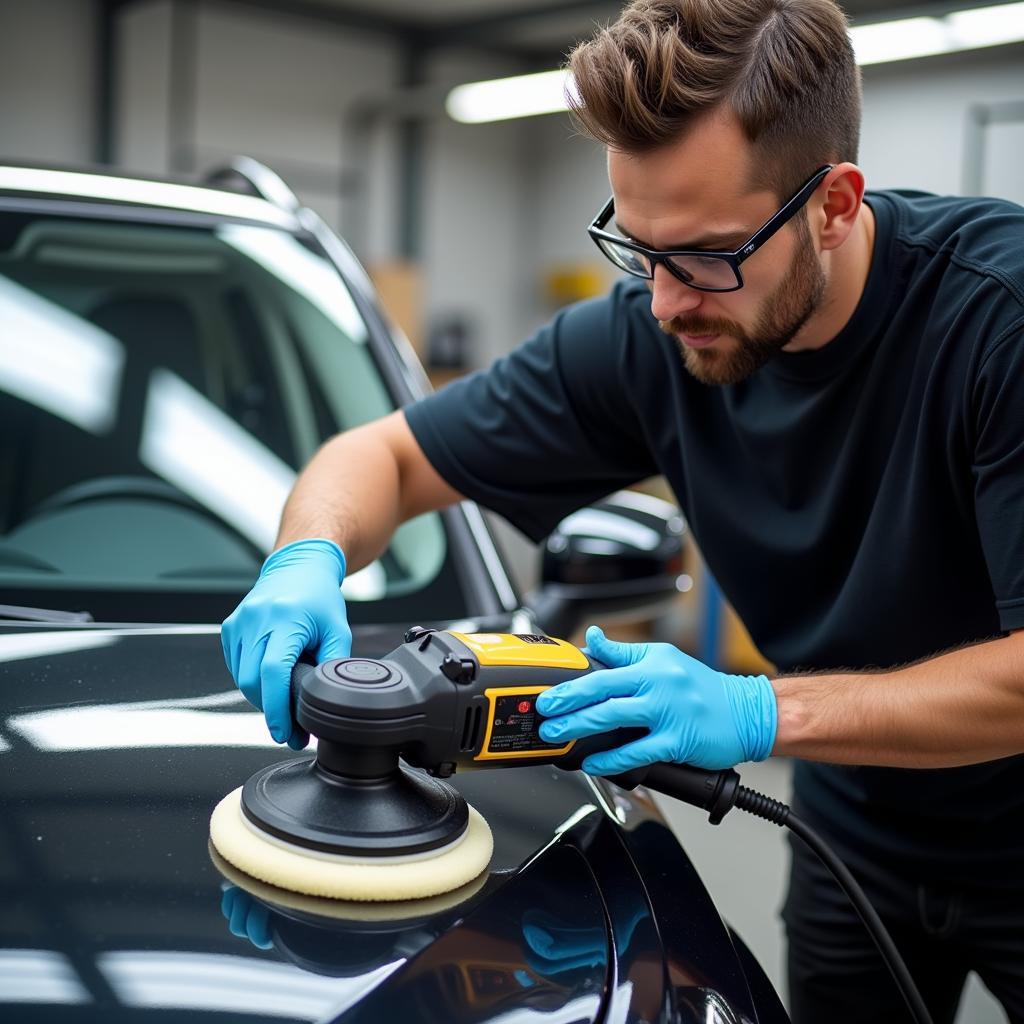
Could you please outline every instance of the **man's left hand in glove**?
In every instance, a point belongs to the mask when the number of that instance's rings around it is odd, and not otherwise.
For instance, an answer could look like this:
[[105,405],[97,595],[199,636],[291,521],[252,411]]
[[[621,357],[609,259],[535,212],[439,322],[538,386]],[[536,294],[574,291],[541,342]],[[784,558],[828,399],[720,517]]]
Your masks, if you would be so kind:
[[646,727],[649,734],[622,747],[588,756],[581,767],[591,775],[612,775],[657,762],[685,763],[709,770],[728,769],[741,762],[765,760],[772,752],[777,726],[776,696],[768,677],[729,675],[714,670],[667,643],[623,643],[607,639],[599,627],[591,626],[586,635],[588,654],[608,667],[556,686],[537,696],[536,707],[548,720],[541,725],[540,736],[545,742],[564,742],[625,727]]

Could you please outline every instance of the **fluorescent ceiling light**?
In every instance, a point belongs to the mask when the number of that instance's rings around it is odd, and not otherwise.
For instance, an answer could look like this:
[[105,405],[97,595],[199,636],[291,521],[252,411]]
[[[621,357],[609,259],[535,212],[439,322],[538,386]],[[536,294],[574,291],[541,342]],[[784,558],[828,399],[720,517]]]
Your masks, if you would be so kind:
[[855,27],[850,32],[857,63],[863,65],[916,58],[946,52],[947,48],[946,34],[940,20],[930,17],[918,17]]
[[465,123],[480,123],[564,111],[568,106],[566,96],[567,91],[575,88],[566,71],[553,71],[460,85],[452,90],[446,99],[446,110],[454,120]]
[[953,12],[942,20],[948,24],[950,34],[957,40],[961,48],[977,48],[1024,40],[1024,3],[1014,3]]
[[[858,65],[863,65],[903,60],[1024,41],[1024,1],[953,12],[942,17],[918,17],[852,27],[850,33]],[[465,123],[481,123],[564,111],[568,109],[566,94],[576,90],[568,71],[554,71],[461,85],[451,90],[446,101],[446,110],[454,120]]]
[[910,59],[924,56],[962,51],[1016,42],[1024,40],[1024,3],[1020,2],[953,12],[942,17],[917,17],[860,26],[851,29],[851,36],[858,64],[864,65]]

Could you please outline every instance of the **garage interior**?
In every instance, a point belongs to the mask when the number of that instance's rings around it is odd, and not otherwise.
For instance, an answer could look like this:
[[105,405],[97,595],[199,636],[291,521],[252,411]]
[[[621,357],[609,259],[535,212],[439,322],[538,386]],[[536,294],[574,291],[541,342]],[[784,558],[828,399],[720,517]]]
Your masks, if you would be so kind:
[[[563,111],[483,123],[457,123],[445,109],[450,89],[467,83],[554,70],[575,41],[617,15],[620,4],[580,0],[309,0],[0,0],[0,162],[102,167],[196,181],[241,153],[265,163],[349,242],[437,384],[491,362],[529,336],[563,304],[603,292],[615,279],[584,230],[609,190],[601,147],[576,134]],[[1024,204],[1024,33],[1014,41],[978,49],[880,61],[863,66],[864,112],[860,162],[872,187],[918,189],[942,194],[995,195]],[[784,991],[781,902],[788,851],[781,831],[739,814],[710,830],[701,811],[664,799],[662,805],[726,919],[744,936],[778,990]],[[628,628],[698,649],[725,670],[749,671],[763,664],[728,609],[724,609],[694,555],[694,587],[668,616]],[[901,6],[881,0],[846,0],[843,6],[855,26],[986,6],[964,2]],[[973,977],[956,1019],[963,1024],[989,1024],[1006,1018]],[[787,800],[790,768],[783,761],[747,767],[744,784]],[[524,537],[498,525],[523,589],[529,588],[535,561]],[[652,491],[670,496],[655,480]]]

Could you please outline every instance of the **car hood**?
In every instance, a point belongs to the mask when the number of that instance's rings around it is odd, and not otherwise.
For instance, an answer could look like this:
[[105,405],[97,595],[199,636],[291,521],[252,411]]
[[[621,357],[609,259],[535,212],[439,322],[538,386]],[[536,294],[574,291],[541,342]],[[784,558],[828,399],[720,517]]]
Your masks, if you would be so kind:
[[[740,959],[691,865],[643,793],[627,794],[578,774],[542,767],[461,774],[451,780],[492,826],[496,847],[488,873],[455,894],[430,901],[363,907],[285,896],[237,875],[208,849],[208,816],[221,797],[271,761],[296,756],[270,741],[262,717],[241,698],[224,666],[216,627],[74,627],[0,625],[0,874],[4,911],[0,918],[0,1006],[5,1020],[117,1019],[157,1014],[164,1020],[426,1021],[567,1020],[642,1019],[737,1021],[758,1019]],[[398,630],[356,633],[355,652],[379,656],[394,647]]]

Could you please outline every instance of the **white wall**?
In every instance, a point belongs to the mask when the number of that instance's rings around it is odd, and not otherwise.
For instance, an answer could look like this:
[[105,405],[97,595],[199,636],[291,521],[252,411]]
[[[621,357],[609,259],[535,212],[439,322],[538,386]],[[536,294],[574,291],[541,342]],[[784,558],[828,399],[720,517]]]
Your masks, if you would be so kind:
[[[927,59],[896,65],[873,65],[864,69],[864,111],[860,162],[873,188],[906,187],[939,193],[962,194],[968,189],[964,179],[965,143],[969,107],[974,104],[1011,100],[1024,101],[1024,47],[1014,46]],[[980,190],[1024,203],[1024,134],[998,130],[993,133],[1001,143],[997,161],[989,160],[989,173]]]
[[27,2],[0,0],[0,159],[76,164],[91,160],[94,155],[95,109],[94,100],[96,73],[95,60],[96,12],[91,0],[34,0]]
[[[461,125],[441,116],[427,123],[424,194],[423,255],[425,262],[428,324],[455,313],[467,317],[476,344],[472,362],[484,366],[522,340],[531,321],[523,309],[531,304],[533,282],[526,230],[533,198],[526,173],[535,157],[530,145],[534,126],[524,121],[477,125]],[[428,81],[447,87],[463,82],[518,72],[512,65],[504,69],[476,55],[443,54],[429,64]]]
[[[353,31],[315,21],[226,5],[201,5],[196,13],[174,11],[172,0],[151,0],[128,10],[121,21],[121,77],[118,163],[127,168],[157,173],[189,173],[209,169],[242,152],[278,170],[300,197],[334,227],[343,230],[341,174],[363,161],[346,135],[345,118],[354,106],[390,91],[398,71],[397,51],[390,40],[380,35]],[[393,230],[378,188],[372,193],[378,202],[369,212],[369,237],[376,240]],[[181,50],[175,56],[175,18]],[[181,114],[177,120],[170,114],[175,101]],[[366,204],[372,201],[364,195],[355,201]]]
[[122,168],[145,174],[166,175],[171,170],[171,61],[172,5],[170,0],[150,0],[130,7],[118,18],[116,33],[117,73],[117,92],[114,103],[115,119],[115,162]]
[[244,8],[214,7],[199,14],[196,144],[203,165],[240,152],[262,160],[279,170],[301,197],[332,225],[341,228],[341,196],[336,181],[341,169],[355,165],[343,133],[343,117],[354,105],[390,91],[399,71],[395,46],[384,37],[333,27],[303,19],[275,16]]

